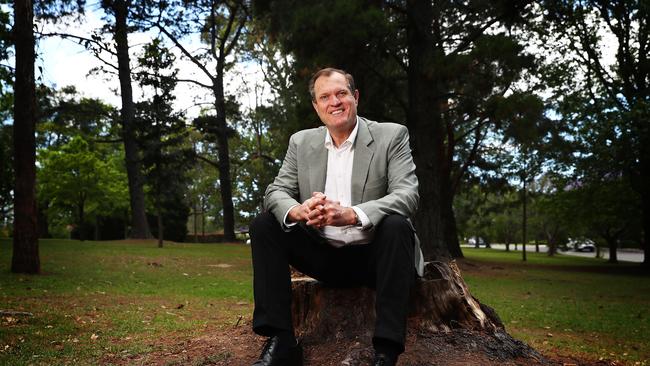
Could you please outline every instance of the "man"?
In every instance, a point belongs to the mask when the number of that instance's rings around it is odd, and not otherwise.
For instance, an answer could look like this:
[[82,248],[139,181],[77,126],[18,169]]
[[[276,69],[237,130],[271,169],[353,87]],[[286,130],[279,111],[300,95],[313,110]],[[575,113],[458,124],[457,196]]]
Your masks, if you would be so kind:
[[417,273],[422,274],[422,255],[409,217],[414,216],[419,200],[417,179],[409,145],[407,128],[398,124],[373,122],[357,116],[359,93],[355,88],[353,77],[342,70],[327,68],[314,73],[309,86],[313,106],[324,126],[299,132],[291,136],[287,153],[278,175],[266,191],[265,202],[266,212],[256,218],[250,227],[254,275],[254,305],[253,328],[256,333],[269,337],[259,359],[254,365],[302,365],[302,348],[295,338],[291,318],[291,290],[289,265],[310,276],[326,283],[345,286],[356,285],[368,286],[376,289],[376,320],[373,341],[375,352],[374,365],[394,365],[404,349],[409,294]]

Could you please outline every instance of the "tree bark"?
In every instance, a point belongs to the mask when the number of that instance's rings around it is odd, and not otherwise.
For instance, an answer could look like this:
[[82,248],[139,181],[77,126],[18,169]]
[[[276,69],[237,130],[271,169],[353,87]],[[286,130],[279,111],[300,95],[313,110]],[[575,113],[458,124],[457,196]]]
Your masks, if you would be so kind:
[[232,197],[232,185],[230,169],[228,135],[228,128],[226,120],[225,99],[223,84],[223,79],[224,65],[219,61],[217,73],[217,84],[214,88],[216,115],[216,120],[218,132],[217,136],[218,146],[218,164],[220,187],[220,193],[222,202],[223,214],[224,236],[224,241],[235,241],[234,222],[234,207]]
[[35,61],[35,39],[33,31],[33,4],[31,0],[15,0],[14,5],[15,74],[14,97],[14,127],[13,131],[15,184],[14,191],[14,215],[13,248],[11,271],[15,273],[40,273],[40,262],[38,242],[37,207],[35,189],[36,174],[35,159],[35,140],[36,106],[34,65]]
[[[163,247],[164,233],[163,221],[162,216],[162,210],[160,206],[160,203],[158,203],[157,211],[157,215],[158,235],[158,247],[161,248]],[[160,195],[158,199],[160,200]]]
[[441,102],[439,96],[443,94],[443,87],[440,81],[436,79],[434,65],[437,52],[442,52],[434,48],[435,43],[429,32],[433,11],[431,1],[408,0],[407,5],[407,45],[409,60],[407,72],[408,82],[409,107],[407,117],[407,123],[412,141],[414,159],[416,166],[416,174],[421,183],[419,187],[420,199],[419,211],[415,218],[415,225],[418,231],[424,256],[427,260],[447,258],[451,256],[446,240],[451,236],[444,232],[453,226],[445,222],[445,217],[450,213],[451,201],[450,178],[445,151],[443,123],[441,113]]
[[643,246],[643,262],[641,265],[650,271],[650,194],[640,195],[643,202],[643,242],[641,243]]
[[49,206],[49,202],[46,200],[36,207],[38,213],[37,217],[38,233],[38,238],[50,238],[52,237],[49,231],[49,226],[47,216],[47,210]]
[[526,253],[527,233],[527,180],[524,174],[523,183],[523,193],[522,191],[523,199],[522,222],[522,261],[527,261]]
[[85,211],[84,213],[85,200],[81,199],[80,200],[78,204],[78,229],[80,241],[85,241],[86,237],[85,226]]
[[134,126],[135,107],[133,99],[128,39],[128,28],[127,23],[128,13],[131,2],[130,0],[115,0],[111,5],[115,15],[115,38],[122,104],[121,113],[122,130],[125,152],[125,158],[129,189],[132,224],[130,238],[150,238],[151,234],[146,215],[142,173],[140,163],[139,153],[136,140]]
[[609,248],[609,257],[608,262],[611,263],[618,263],[617,252],[618,246],[618,242],[616,237],[607,237],[605,238]]

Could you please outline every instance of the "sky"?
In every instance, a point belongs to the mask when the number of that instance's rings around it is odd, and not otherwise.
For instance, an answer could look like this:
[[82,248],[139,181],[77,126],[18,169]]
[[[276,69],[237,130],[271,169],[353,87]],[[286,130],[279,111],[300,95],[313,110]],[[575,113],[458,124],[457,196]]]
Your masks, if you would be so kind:
[[[121,106],[119,91],[119,81],[117,75],[101,73],[89,74],[92,69],[103,64],[92,53],[71,39],[63,39],[57,36],[42,38],[38,43],[38,52],[36,65],[37,79],[40,75],[42,83],[57,88],[74,85],[82,96],[100,99],[117,107]],[[263,84],[263,77],[259,65],[251,61],[238,63],[234,70],[227,74],[225,80],[226,93],[236,95],[243,108],[253,108],[257,99],[254,94],[242,91],[243,82],[249,85]],[[201,108],[195,104],[212,102],[213,98],[208,90],[188,83],[178,83],[176,91],[176,109],[184,111],[189,119],[199,115]],[[88,11],[82,20],[71,25],[55,25],[44,23],[38,24],[38,29],[43,33],[59,32],[88,37],[94,29],[100,28],[105,22],[101,19],[103,13],[100,9]],[[194,79],[207,83],[208,79],[194,64],[181,58],[179,49],[171,49],[177,56],[176,66],[179,70],[179,78]],[[159,34],[152,31],[147,33],[133,33],[129,35],[131,63],[132,68],[143,45]],[[144,92],[138,87],[137,82],[132,82],[135,101],[144,97]],[[196,40],[186,39],[183,44],[191,50],[200,46]],[[112,62],[116,65],[118,61],[113,58]],[[111,59],[106,54],[105,59]],[[268,97],[267,92],[262,93]],[[43,70],[39,76],[39,70]]]

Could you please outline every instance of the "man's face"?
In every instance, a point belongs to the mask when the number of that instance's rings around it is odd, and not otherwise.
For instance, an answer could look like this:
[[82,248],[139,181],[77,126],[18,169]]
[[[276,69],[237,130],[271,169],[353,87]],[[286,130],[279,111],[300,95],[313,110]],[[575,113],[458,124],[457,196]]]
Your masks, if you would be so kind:
[[314,88],[315,99],[312,103],[320,119],[331,132],[351,132],[354,127],[356,122],[358,99],[359,96],[358,91],[351,92],[347,80],[344,75],[335,72],[327,76],[321,76],[315,81]]

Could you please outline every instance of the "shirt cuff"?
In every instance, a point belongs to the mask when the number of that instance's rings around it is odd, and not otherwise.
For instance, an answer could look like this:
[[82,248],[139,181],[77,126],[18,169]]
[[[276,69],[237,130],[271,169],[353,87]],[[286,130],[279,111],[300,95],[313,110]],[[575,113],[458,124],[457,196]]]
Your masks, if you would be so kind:
[[286,212],[283,218],[283,223],[282,221],[283,228],[287,229],[291,228],[296,225],[297,225],[297,222],[288,222],[287,219],[289,213],[294,207],[301,206],[298,204],[291,206]]
[[372,223],[366,214],[359,207],[353,206],[352,209],[354,210],[358,217],[361,222],[361,226],[360,228],[361,230],[365,230],[369,229],[372,225]]

